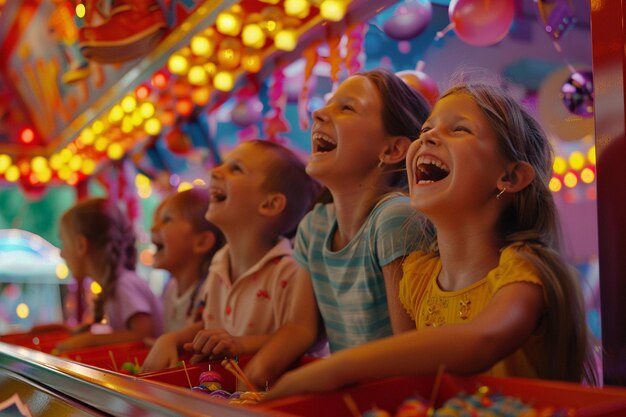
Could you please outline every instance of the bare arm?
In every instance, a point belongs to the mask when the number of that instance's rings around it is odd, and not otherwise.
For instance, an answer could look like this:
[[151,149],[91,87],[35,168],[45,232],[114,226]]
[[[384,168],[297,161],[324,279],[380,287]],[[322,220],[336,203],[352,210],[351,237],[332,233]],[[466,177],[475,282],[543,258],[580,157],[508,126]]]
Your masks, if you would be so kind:
[[440,365],[444,366],[446,371],[461,373],[471,373],[484,371],[519,348],[535,329],[543,308],[542,287],[527,283],[515,283],[503,287],[484,310],[470,323],[453,325],[422,331],[412,331],[338,352],[327,359],[316,362],[286,374],[276,385],[266,398],[270,399],[301,393],[329,390],[360,381],[380,377],[427,374],[435,373]]
[[293,300],[288,311],[288,322],[277,330],[252,359],[245,368],[245,372],[249,379],[258,387],[264,387],[267,380],[271,382],[280,375],[293,363],[305,353],[315,342],[318,336],[319,314],[309,274],[300,268],[298,279],[304,280],[304,284],[297,287],[298,291],[291,295]]
[[178,361],[178,347],[182,347],[184,343],[192,341],[198,331],[202,330],[204,324],[200,321],[189,325],[177,331],[164,334],[157,339],[145,360],[142,367],[142,372],[152,371],[174,366]]
[[392,327],[393,333],[397,334],[415,329],[415,324],[402,305],[399,296],[399,284],[402,277],[402,266],[403,258],[399,258],[382,268],[385,282],[389,314]]
[[94,334],[90,332],[84,332],[66,339],[59,343],[56,348],[59,351],[67,351],[89,347],[93,347],[121,343],[139,341],[152,335],[153,325],[152,315],[145,313],[138,313],[129,318],[127,325],[128,330],[119,331],[115,331],[111,333],[103,334]]

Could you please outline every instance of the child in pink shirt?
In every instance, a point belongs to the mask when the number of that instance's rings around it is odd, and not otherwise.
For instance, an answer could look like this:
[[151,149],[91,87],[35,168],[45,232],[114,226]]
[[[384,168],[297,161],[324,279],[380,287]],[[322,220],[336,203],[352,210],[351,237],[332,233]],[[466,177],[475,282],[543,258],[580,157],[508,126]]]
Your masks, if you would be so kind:
[[[206,218],[221,229],[226,239],[226,244],[214,257],[202,292],[205,303],[202,323],[192,324],[176,332],[168,333],[159,338],[144,363],[143,370],[147,371],[176,365],[180,347],[194,353],[192,363],[206,358],[256,354],[245,369],[248,378],[259,387],[276,377],[313,345],[317,338],[318,313],[310,282],[300,274],[298,265],[292,257],[292,250],[288,237],[292,236],[300,220],[312,205],[319,189],[316,183],[306,174],[303,161],[285,147],[267,141],[255,140],[242,143],[227,156],[222,164],[212,170],[209,190],[211,198]],[[289,328],[290,340],[272,339],[272,334],[280,328]]]
[[200,299],[200,289],[206,279],[213,255],[224,245],[224,238],[220,230],[204,218],[209,205],[209,194],[207,189],[193,188],[188,190],[177,192],[164,198],[156,210],[151,231],[151,239],[156,248],[152,267],[167,270],[172,277],[166,286],[162,297],[164,312],[164,332],[175,331],[202,318],[197,312]]

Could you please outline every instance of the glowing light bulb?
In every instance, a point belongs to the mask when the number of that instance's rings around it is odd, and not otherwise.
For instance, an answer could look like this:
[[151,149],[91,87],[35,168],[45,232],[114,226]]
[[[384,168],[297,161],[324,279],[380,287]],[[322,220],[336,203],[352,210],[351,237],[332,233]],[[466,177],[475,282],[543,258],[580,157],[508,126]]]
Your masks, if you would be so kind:
[[180,54],[172,54],[168,60],[168,68],[171,73],[179,75],[183,75],[187,73],[188,67],[188,60]]
[[28,317],[30,313],[30,311],[28,305],[24,303],[19,303],[16,308],[16,314],[20,319],[24,319]]
[[341,0],[324,0],[320,5],[320,16],[324,19],[335,22],[341,21],[344,17],[347,11],[347,5],[345,1]]
[[79,155],[74,155],[69,162],[68,165],[69,168],[74,171],[79,171],[82,167],[83,162],[83,158]]
[[227,92],[232,90],[234,86],[234,79],[233,74],[227,71],[220,71],[214,76],[213,83],[215,88],[221,91]]
[[97,120],[92,124],[91,128],[92,132],[96,135],[97,135],[101,134],[104,130],[104,124],[101,120]]
[[86,12],[86,8],[84,4],[80,3],[76,5],[75,9],[75,13],[78,18],[83,19],[85,16]]
[[297,37],[295,31],[291,29],[283,29],[277,33],[274,39],[275,45],[277,49],[289,52],[294,50],[297,45]]
[[569,164],[573,169],[578,171],[581,170],[585,163],[585,159],[584,155],[580,152],[579,151],[575,151],[570,154],[569,159]]
[[242,21],[241,17],[230,11],[226,11],[221,13],[217,16],[216,23],[216,27],[219,32],[225,35],[232,36],[234,37],[239,35],[242,25]]
[[69,275],[69,269],[65,263],[60,263],[56,265],[55,272],[58,279],[66,279]]
[[185,191],[193,188],[193,186],[191,183],[184,181],[178,185],[177,190],[179,192]]
[[214,44],[206,37],[201,35],[197,35],[191,38],[190,44],[191,52],[195,55],[200,57],[207,58],[213,54],[214,50]]
[[145,122],[144,127],[144,131],[148,134],[154,136],[158,135],[161,131],[162,127],[161,123],[159,119],[152,117],[154,118],[150,118]]
[[558,192],[560,191],[562,187],[562,183],[558,178],[552,177],[549,183],[549,187],[550,191],[554,192]]
[[574,188],[577,184],[578,183],[578,179],[574,173],[570,172],[569,172],[564,176],[563,181],[566,187],[570,188]]
[[96,168],[96,162],[92,159],[85,159],[83,162],[81,169],[81,172],[86,175],[90,175],[94,173]]
[[0,174],[4,173],[11,165],[12,164],[12,160],[10,156],[6,154],[0,154]]
[[113,160],[117,160],[121,159],[124,154],[124,148],[118,143],[111,143],[107,149],[107,156]]
[[132,113],[135,109],[137,105],[137,102],[134,96],[129,95],[123,98],[120,104],[122,109],[125,113]]
[[144,119],[147,119],[151,117],[155,114],[155,107],[153,103],[149,102],[142,102],[139,108],[139,111],[141,115]]
[[92,281],[90,288],[91,292],[96,295],[101,293],[102,292],[102,288],[96,281]]
[[242,43],[247,46],[257,49],[263,48],[266,40],[266,36],[264,32],[258,24],[254,24],[249,24],[244,27],[242,33]]
[[590,184],[594,182],[595,178],[595,174],[593,170],[589,168],[585,168],[580,172],[581,181],[587,184]]
[[567,163],[564,158],[560,156],[556,156],[554,159],[553,166],[553,171],[556,173],[561,175],[564,174],[567,169]]
[[114,105],[110,111],[109,114],[108,119],[110,123],[115,124],[119,123],[123,118],[124,116],[124,111],[120,105]]
[[97,151],[102,152],[108,147],[109,141],[106,137],[100,135],[94,144],[94,147]]
[[187,77],[190,84],[197,86],[201,86],[205,85],[208,81],[208,75],[205,70],[203,66],[199,65],[195,65],[190,68]]
[[587,158],[592,165],[596,165],[596,150],[595,146],[591,146],[588,151],[587,154]]
[[92,145],[95,140],[95,134],[93,130],[88,128],[84,128],[80,133],[79,140],[85,145]]
[[259,72],[262,66],[262,62],[261,57],[257,54],[247,54],[242,58],[241,65],[243,69],[251,73],[255,73]]
[[42,170],[48,169],[48,163],[45,157],[41,156],[37,156],[31,159],[31,168],[33,172],[44,171]]
[[296,17],[300,19],[306,18],[310,13],[310,3],[305,0],[285,0],[284,5],[285,14],[289,16]]
[[10,182],[16,182],[20,177],[20,173],[19,168],[15,165],[10,165],[6,170],[4,174],[6,180]]

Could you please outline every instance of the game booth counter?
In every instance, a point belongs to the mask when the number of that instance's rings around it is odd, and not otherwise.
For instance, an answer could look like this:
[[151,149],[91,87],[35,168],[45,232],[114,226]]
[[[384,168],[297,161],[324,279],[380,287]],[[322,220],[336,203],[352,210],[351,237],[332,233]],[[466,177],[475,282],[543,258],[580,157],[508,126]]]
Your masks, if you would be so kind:
[[[361,416],[427,416],[429,408],[434,408],[435,415],[448,416],[465,415],[618,417],[626,414],[626,389],[609,387],[595,388],[569,383],[513,378],[497,378],[482,376],[457,376],[444,373],[437,375],[389,378],[366,382],[327,393],[295,396],[273,401],[256,403],[250,392],[236,392],[236,378],[223,361],[213,361],[186,365],[154,372],[134,374],[111,369],[111,362],[102,367],[90,365],[90,352],[81,352],[86,361],[82,363],[0,341],[0,383],[5,401],[12,399],[28,404],[30,415],[95,415],[138,416],[161,415],[210,416],[326,416],[330,417]],[[103,347],[111,353],[109,358],[114,362],[126,356],[120,351],[129,349],[126,345]],[[207,373],[214,377],[210,380],[220,382],[220,388],[208,388],[201,381]],[[477,414],[478,410],[484,410],[488,407],[500,410],[500,414]],[[296,366],[304,366],[308,361],[322,359],[303,358]],[[243,367],[249,358],[240,358],[239,362]],[[237,394],[228,396],[224,392]],[[15,393],[17,397],[4,393]]]
[[[626,339],[619,318],[625,316],[624,257],[626,230],[613,213],[625,201],[622,171],[607,167],[608,175],[595,180],[596,143],[600,172],[603,150],[620,162],[626,155],[613,145],[624,135],[623,41],[622,17],[626,14],[619,2],[594,3],[593,11],[586,0],[491,1],[363,0],[244,0],[240,1],[160,0],[116,1],[0,0],[0,185],[20,189],[28,202],[37,203],[56,187],[70,187],[79,198],[90,194],[94,182],[102,185],[108,195],[127,206],[130,218],[138,222],[141,198],[158,188],[175,189],[202,176],[234,142],[258,136],[286,144],[304,154],[308,152],[307,120],[341,76],[380,65],[404,74],[427,97],[443,87],[457,63],[482,64],[514,81],[507,86],[535,111],[554,136],[560,162],[553,175],[556,197],[568,226],[566,244],[575,263],[599,258],[603,278],[588,287],[597,294],[602,286],[604,316],[602,338],[605,347],[604,370],[606,388],[595,388],[550,381],[443,374],[376,380],[324,394],[298,396],[252,405],[214,397],[198,387],[202,373],[217,372],[224,390],[235,390],[235,376],[220,361],[193,365],[186,362],[175,368],[143,374],[136,372],[150,349],[142,343],[120,344],[56,354],[53,347],[69,333],[61,331],[43,333],[13,332],[0,336],[0,410],[11,415],[89,415],[342,416],[427,415],[429,408],[445,409],[448,399],[469,409],[503,404],[522,415],[626,416],[626,393],[617,384],[626,385]],[[591,80],[591,53],[580,28],[594,19],[593,84]],[[12,281],[3,287],[0,308],[21,284]],[[564,100],[559,91],[564,86],[574,93]],[[601,228],[596,232],[596,196]],[[1,212],[12,209],[3,198]],[[515,398],[536,410],[525,410]],[[249,358],[238,358],[242,367]],[[304,366],[308,357],[293,366]]]

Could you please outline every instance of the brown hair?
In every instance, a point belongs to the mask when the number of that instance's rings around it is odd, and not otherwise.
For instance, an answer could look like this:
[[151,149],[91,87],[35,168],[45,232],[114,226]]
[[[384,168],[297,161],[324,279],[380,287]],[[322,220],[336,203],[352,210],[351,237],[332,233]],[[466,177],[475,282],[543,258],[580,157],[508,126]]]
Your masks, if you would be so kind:
[[[385,133],[394,136],[404,136],[413,141],[419,137],[422,125],[430,113],[430,106],[425,98],[418,92],[408,85],[399,77],[389,70],[380,68],[354,74],[366,77],[375,85],[380,95],[382,108],[381,116]],[[405,159],[393,166],[389,167],[388,171],[392,171],[390,186],[406,190],[408,186],[406,171],[406,164]]]
[[215,241],[214,245],[211,250],[206,253],[198,275],[203,278],[206,277],[212,259],[214,255],[225,243],[225,239],[220,229],[212,223],[207,220],[205,216],[209,206],[209,194],[206,189],[198,188],[192,188],[190,189],[175,193],[169,196],[161,202],[161,206],[167,202],[173,206],[191,225],[194,232],[202,232],[209,231],[214,235]]
[[510,161],[525,161],[535,169],[535,178],[526,188],[515,194],[512,202],[502,214],[499,225],[503,246],[516,246],[520,256],[530,262],[542,279],[547,308],[544,315],[545,346],[541,378],[596,383],[597,379],[590,341],[590,333],[587,327],[583,299],[577,274],[564,260],[560,252],[560,230],[556,206],[548,185],[552,172],[553,150],[541,126],[515,100],[498,87],[482,84],[466,84],[450,88],[442,97],[458,94],[465,94],[471,97],[484,113],[497,137],[501,154]]
[[275,156],[268,166],[264,186],[267,191],[283,193],[286,197],[287,204],[277,223],[278,231],[280,235],[290,238],[294,237],[298,224],[302,218],[312,207],[321,190],[321,186],[305,172],[305,163],[293,152],[278,143],[258,139],[246,142],[270,152]]
[[113,201],[102,198],[89,198],[79,202],[65,212],[61,219],[61,225],[73,236],[83,235],[89,243],[89,254],[96,268],[100,270],[106,278],[100,295],[94,301],[94,316],[95,322],[101,322],[104,316],[104,305],[107,299],[114,295],[116,282],[120,273],[123,269],[134,270],[137,259],[137,252],[135,246],[135,232],[128,218]]

